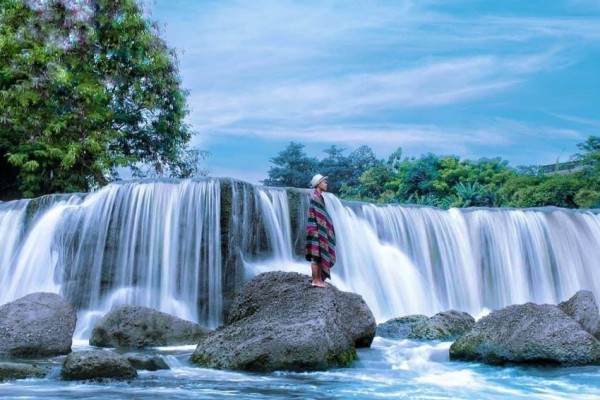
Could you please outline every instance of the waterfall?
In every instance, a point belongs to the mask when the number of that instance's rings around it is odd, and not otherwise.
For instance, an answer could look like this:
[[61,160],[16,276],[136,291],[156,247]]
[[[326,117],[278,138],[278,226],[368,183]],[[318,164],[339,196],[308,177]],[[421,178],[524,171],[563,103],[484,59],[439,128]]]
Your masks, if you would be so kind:
[[288,261],[292,259],[291,230],[287,194],[285,190],[272,188],[259,188],[258,193],[260,200],[261,209],[265,219],[265,224],[269,242],[273,245],[273,250],[272,254],[273,258],[279,261]]
[[[87,337],[93,324],[115,304],[132,304],[149,306],[213,328],[223,323],[227,308],[245,280],[262,271],[277,269],[302,272],[309,278],[310,267],[302,255],[309,190],[266,188],[228,179],[181,180],[114,183],[88,195],[62,195],[0,203],[0,305],[37,290],[61,293],[79,309],[78,338]],[[564,300],[580,289],[588,289],[600,296],[600,277],[594,272],[600,256],[600,218],[594,210],[570,210],[555,208],[525,209],[442,209],[416,206],[382,205],[342,201],[329,193],[324,196],[336,230],[338,261],[332,270],[332,283],[341,289],[361,294],[379,321],[412,313],[432,314],[453,308],[477,315],[483,311],[521,302],[554,303]]]
[[[80,309],[92,314],[80,313],[80,318],[96,320],[114,304],[135,304],[151,307],[214,327],[220,323],[222,314],[220,211],[220,185],[218,181],[198,181],[113,184],[87,196],[83,201],[56,204],[49,208],[24,235],[16,229],[8,234],[9,242],[20,242],[18,253],[4,248],[0,260],[13,259],[2,264],[3,292],[0,299],[2,304],[28,293],[39,291],[61,292]],[[0,209],[1,228],[3,232],[23,220],[23,207],[16,204],[6,210]]]
[[554,304],[563,301],[581,289],[589,289],[600,299],[600,278],[594,273],[600,252],[600,216],[589,210],[570,210],[550,207],[534,209],[451,209],[447,211],[431,207],[360,204],[351,207],[330,195],[326,195],[339,239],[340,262],[334,267],[346,287],[363,295],[379,319],[414,313],[431,314],[442,310],[455,309],[469,312],[475,315],[486,309],[493,309],[529,301]]
[[[26,210],[27,206],[29,202],[25,200],[21,200],[5,203],[0,203],[0,266],[7,266],[13,258],[18,248],[18,244],[22,240]],[[1,269],[0,281],[3,287],[10,283],[12,277],[8,269]]]

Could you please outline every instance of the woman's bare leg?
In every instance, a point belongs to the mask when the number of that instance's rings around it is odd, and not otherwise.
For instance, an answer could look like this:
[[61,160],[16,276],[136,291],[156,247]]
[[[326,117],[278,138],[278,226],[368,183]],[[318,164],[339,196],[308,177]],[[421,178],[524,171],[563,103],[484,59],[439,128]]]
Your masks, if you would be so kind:
[[313,262],[312,264],[311,262],[312,277],[313,279],[312,284],[313,286],[322,287],[327,287],[323,281],[321,277],[321,268],[320,264]]

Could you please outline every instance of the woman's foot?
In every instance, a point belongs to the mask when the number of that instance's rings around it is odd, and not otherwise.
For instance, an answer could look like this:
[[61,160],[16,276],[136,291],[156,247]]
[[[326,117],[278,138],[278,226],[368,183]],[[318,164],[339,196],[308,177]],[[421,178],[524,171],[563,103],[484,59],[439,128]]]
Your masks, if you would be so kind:
[[327,286],[324,282],[314,281],[313,281],[311,285],[312,286],[324,288],[327,288]]

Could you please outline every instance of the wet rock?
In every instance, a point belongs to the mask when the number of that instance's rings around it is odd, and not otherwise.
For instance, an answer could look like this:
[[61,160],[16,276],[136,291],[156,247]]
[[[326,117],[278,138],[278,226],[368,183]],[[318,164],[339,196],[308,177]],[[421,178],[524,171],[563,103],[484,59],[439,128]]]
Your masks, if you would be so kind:
[[131,379],[137,377],[137,372],[125,357],[110,351],[84,351],[69,354],[65,360],[60,375],[62,380],[86,380],[109,379]]
[[393,339],[406,339],[411,331],[413,326],[428,320],[429,318],[424,315],[417,314],[415,315],[410,315],[398,318],[391,319],[383,323],[378,325],[376,335],[384,338]]
[[494,311],[477,322],[471,331],[457,339],[450,348],[450,359],[457,360],[479,361],[491,364],[520,363],[559,365],[575,365],[600,364],[600,343],[578,323],[554,305],[528,303],[521,305],[515,305]]
[[36,365],[21,363],[4,362],[0,362],[0,382],[8,380],[22,379],[33,378],[44,378],[48,374],[50,370],[49,368]]
[[159,370],[166,370],[171,369],[161,356],[154,356],[142,354],[132,353],[123,354],[135,369],[140,370],[156,371]]
[[12,302],[0,306],[0,356],[30,358],[68,354],[71,350],[72,338],[77,319],[76,312],[72,305],[60,296],[53,293],[33,293]]
[[600,333],[599,326],[600,320],[599,309],[592,291],[580,290],[568,300],[559,304],[558,308],[577,322],[588,332],[595,336],[596,338],[600,338]]
[[190,344],[196,344],[202,338],[208,334],[209,330],[193,322],[185,320],[151,308],[139,306],[124,305],[114,308],[105,315],[93,329],[90,340],[90,345],[102,347],[135,348]]
[[236,298],[230,310],[228,324],[201,340],[190,360],[198,365],[214,368],[264,372],[278,370],[291,370],[296,371],[317,370],[350,365],[356,357],[356,347],[369,347],[375,334],[376,326],[374,316],[360,295],[342,292],[332,286],[324,289],[312,287],[310,276],[277,271],[260,274],[247,284]]
[[453,339],[470,331],[475,323],[475,319],[467,313],[454,310],[441,312],[426,320],[413,325],[407,337],[411,339],[432,340],[448,340]]

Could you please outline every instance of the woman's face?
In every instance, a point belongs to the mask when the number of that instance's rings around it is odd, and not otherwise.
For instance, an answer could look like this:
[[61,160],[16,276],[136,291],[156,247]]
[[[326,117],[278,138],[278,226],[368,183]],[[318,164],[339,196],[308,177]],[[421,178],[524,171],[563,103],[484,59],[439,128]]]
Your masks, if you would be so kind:
[[321,181],[317,187],[323,191],[327,191],[327,180],[323,180],[322,183]]

